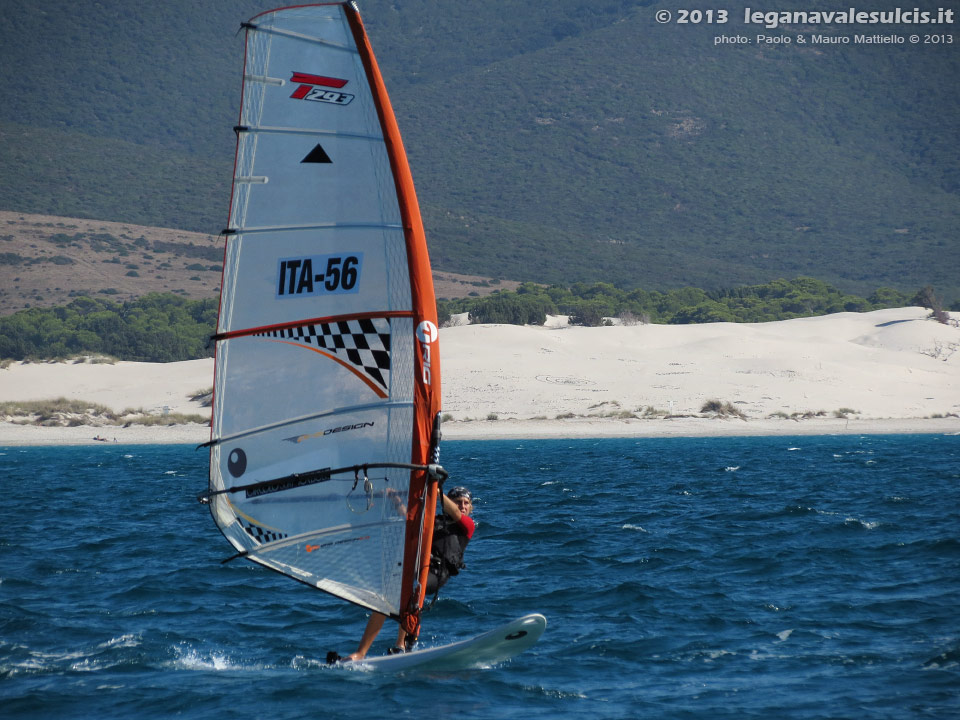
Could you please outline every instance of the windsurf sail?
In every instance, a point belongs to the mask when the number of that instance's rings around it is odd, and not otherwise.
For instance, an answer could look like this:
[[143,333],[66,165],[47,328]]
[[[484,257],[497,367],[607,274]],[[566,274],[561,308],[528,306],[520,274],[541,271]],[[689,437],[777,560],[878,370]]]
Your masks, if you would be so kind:
[[366,608],[394,617],[414,632],[426,585],[437,487],[436,457],[440,383],[436,306],[425,237],[411,175],[396,121],[355,3],[332,3],[280,9],[258,15],[247,22],[242,101],[218,322],[208,491],[204,495],[216,524],[237,551],[237,555]]

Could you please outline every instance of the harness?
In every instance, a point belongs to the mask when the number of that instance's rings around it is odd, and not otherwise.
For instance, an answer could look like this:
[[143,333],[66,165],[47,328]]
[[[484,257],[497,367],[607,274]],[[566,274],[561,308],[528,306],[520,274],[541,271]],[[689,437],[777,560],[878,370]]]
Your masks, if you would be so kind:
[[435,519],[434,531],[431,554],[431,570],[436,574],[438,581],[438,589],[452,576],[459,574],[460,570],[466,567],[463,561],[464,552],[469,541],[464,527],[457,521],[452,520],[449,516],[442,514]]

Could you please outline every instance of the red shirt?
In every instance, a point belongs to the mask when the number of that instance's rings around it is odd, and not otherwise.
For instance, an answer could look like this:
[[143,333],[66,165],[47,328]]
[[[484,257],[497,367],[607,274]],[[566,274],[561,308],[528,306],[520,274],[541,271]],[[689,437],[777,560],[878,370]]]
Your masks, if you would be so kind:
[[475,523],[472,518],[466,515],[461,515],[460,522],[466,533],[468,539],[472,538],[472,536],[475,530]]

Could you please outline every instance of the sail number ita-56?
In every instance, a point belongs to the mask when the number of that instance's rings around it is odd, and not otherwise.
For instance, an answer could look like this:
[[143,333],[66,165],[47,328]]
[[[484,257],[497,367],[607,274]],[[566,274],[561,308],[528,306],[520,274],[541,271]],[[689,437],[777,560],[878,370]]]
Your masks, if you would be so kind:
[[320,255],[279,259],[278,266],[277,297],[294,297],[317,296],[327,294],[341,294],[357,292],[362,268],[363,253],[357,253],[349,255]]

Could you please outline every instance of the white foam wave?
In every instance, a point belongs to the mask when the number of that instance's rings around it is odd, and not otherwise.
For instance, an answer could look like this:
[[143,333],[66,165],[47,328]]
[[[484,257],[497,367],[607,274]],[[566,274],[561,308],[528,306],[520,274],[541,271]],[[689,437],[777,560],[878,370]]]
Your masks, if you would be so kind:
[[542,686],[527,685],[521,687],[526,691],[541,694],[546,697],[562,700],[569,698],[580,699],[587,699],[589,696],[579,691],[562,690],[549,688]]
[[173,649],[178,656],[174,662],[175,667],[182,669],[195,670],[213,670],[218,671],[248,669],[232,661],[226,654],[214,651],[206,652],[200,652],[195,649],[177,646]]
[[88,658],[86,658],[80,662],[72,663],[70,666],[71,671],[78,672],[97,672],[105,667],[104,663]]
[[29,657],[10,666],[11,672],[40,673],[52,671],[66,667],[75,672],[96,672],[113,666],[122,661],[114,654],[102,654],[117,648],[125,648],[138,647],[142,642],[140,636],[135,634],[125,634],[97,644],[92,649],[79,649],[60,652],[49,652],[30,650],[25,646],[15,646],[28,651]]
[[845,520],[845,524],[859,524],[864,528],[868,530],[872,530],[879,527],[880,523],[875,521],[873,522],[864,521],[857,518],[851,517],[846,517]]
[[104,649],[118,647],[124,648],[137,647],[141,644],[141,637],[136,634],[130,634],[128,633],[111,639],[97,646]]
[[100,669],[88,656],[86,651],[79,650],[64,652],[48,652],[36,650],[30,650],[26,645],[12,645],[11,649],[26,650],[28,657],[14,661],[7,665],[0,666],[0,672],[15,675],[23,673],[30,674],[50,672],[67,667],[79,671]]
[[341,663],[334,665],[327,663],[325,659],[313,658],[309,658],[301,655],[297,655],[291,659],[290,668],[294,670],[337,669],[338,671],[359,672],[367,672],[372,666],[361,661]]
[[735,651],[721,650],[717,650],[708,650],[704,651],[704,662],[709,663],[728,655],[733,656],[737,654]]
[[787,640],[794,631],[793,629],[789,629],[780,632],[776,634],[780,641],[783,642]]
[[646,533],[647,531],[643,528],[641,526],[628,523],[621,526],[621,529],[634,530]]
[[314,669],[328,666],[326,662],[316,658],[310,658],[300,655],[296,655],[291,660],[290,667],[295,670],[308,669]]

